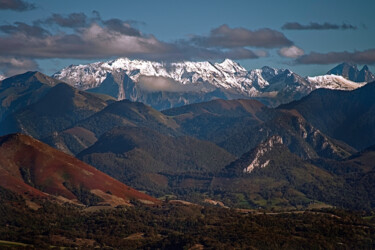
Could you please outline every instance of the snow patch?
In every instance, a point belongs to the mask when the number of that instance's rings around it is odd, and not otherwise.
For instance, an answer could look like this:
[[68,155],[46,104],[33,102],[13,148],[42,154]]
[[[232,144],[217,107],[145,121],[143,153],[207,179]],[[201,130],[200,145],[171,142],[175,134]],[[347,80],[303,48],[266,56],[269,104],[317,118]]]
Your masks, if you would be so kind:
[[342,76],[331,74],[333,75],[324,75],[312,77],[307,77],[308,81],[314,84],[315,84],[315,88],[340,89],[338,90],[353,90],[363,86],[366,84],[365,82],[359,83],[351,81],[347,79]]

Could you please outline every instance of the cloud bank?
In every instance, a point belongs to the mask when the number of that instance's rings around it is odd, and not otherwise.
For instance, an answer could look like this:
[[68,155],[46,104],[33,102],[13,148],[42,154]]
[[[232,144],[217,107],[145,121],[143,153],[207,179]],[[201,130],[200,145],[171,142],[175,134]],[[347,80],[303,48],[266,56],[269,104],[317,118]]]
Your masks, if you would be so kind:
[[282,27],[282,29],[287,30],[356,30],[357,26],[345,23],[340,25],[326,22],[321,24],[313,22],[310,22],[312,23],[306,25],[298,23],[299,22],[288,22],[290,23],[285,23]]
[[302,56],[296,59],[296,62],[300,64],[331,64],[345,62],[349,62],[359,64],[375,64],[375,49],[371,49],[363,51],[347,52],[348,51],[340,52],[336,52],[322,53],[312,52],[308,54]]
[[284,46],[288,46],[293,44],[293,42],[286,38],[283,33],[278,31],[266,28],[253,31],[243,28],[231,28],[227,25],[224,24],[212,30],[208,36],[195,36],[190,40],[194,43],[200,46],[207,47],[227,48],[250,47],[271,48],[275,48]]
[[35,21],[31,24],[20,22],[0,26],[0,30],[3,34],[0,38],[0,56],[7,57],[13,56],[38,59],[55,58],[90,59],[98,59],[114,57],[134,57],[143,59],[172,61],[181,60],[212,60],[228,58],[233,59],[251,59],[269,55],[267,53],[258,51],[254,52],[249,47],[273,48],[293,44],[282,33],[268,29],[263,29],[256,31],[252,31],[242,28],[233,29],[223,25],[211,31],[210,36],[195,36],[191,39],[181,40],[174,42],[164,42],[149,34],[144,34],[134,26],[135,21],[125,21],[118,19],[103,20],[98,12],[94,12],[92,18],[82,13],[72,13],[68,15],[53,14],[48,18]]
[[22,0],[0,0],[0,10],[5,10],[22,11],[26,11],[30,10],[35,9],[35,5],[28,3]]

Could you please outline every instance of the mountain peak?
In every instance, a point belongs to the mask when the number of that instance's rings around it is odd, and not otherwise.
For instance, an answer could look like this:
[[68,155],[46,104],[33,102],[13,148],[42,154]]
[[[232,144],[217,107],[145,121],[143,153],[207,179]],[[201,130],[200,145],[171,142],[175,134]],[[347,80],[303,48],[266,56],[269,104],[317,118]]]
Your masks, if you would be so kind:
[[367,82],[374,81],[375,77],[369,69],[367,65],[364,65],[360,72],[359,69],[358,71],[357,65],[352,63],[345,62],[338,65],[326,73],[329,74],[338,75],[342,76],[347,79],[356,82]]
[[358,71],[357,65],[348,62],[344,62],[336,66],[332,69],[327,72],[327,74],[337,74],[345,76],[342,74],[348,74],[350,70],[351,71]]
[[367,65],[364,65],[362,69],[360,70],[363,71],[369,71],[369,69]]
[[237,65],[239,64],[230,59],[226,58],[222,63],[219,64],[224,65]]
[[216,65],[225,70],[228,70],[233,72],[240,71],[246,71],[240,64],[232,60],[227,58],[221,63],[216,64]]
[[61,81],[43,74],[43,73],[36,71],[28,71],[28,72],[10,77],[3,80],[2,83],[7,86],[24,86],[36,83],[40,83],[45,84],[51,86],[55,86],[56,84],[61,82]]

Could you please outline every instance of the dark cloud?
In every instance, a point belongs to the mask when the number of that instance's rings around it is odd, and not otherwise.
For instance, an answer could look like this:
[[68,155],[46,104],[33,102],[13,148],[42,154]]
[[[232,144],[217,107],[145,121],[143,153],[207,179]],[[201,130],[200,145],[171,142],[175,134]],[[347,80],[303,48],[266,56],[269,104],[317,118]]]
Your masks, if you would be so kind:
[[37,25],[29,25],[25,23],[21,22],[15,22],[14,25],[1,25],[0,27],[0,31],[7,34],[23,34],[27,36],[34,37],[44,37],[50,34],[47,30]]
[[72,13],[66,16],[63,16],[59,14],[54,14],[46,20],[45,19],[44,23],[51,24],[55,24],[62,27],[75,28],[84,27],[88,25],[88,17],[83,13]]
[[208,36],[196,36],[191,39],[192,42],[199,46],[211,48],[215,47],[218,48],[227,48],[250,47],[273,48],[285,46],[289,46],[293,44],[293,42],[286,38],[283,33],[275,30],[265,28],[254,31],[249,30],[244,28],[231,28],[226,25],[223,25],[219,27],[212,30]]
[[[209,40],[215,36],[223,36],[224,46],[203,46],[203,42],[197,46],[197,40],[183,40],[172,42],[164,42],[149,34],[144,34],[132,25],[140,24],[134,21],[125,21],[118,19],[103,20],[98,12],[94,11],[91,18],[83,13],[74,13],[67,15],[54,14],[46,19],[34,21],[32,25],[19,22],[9,25],[0,25],[0,57],[7,58],[17,57],[22,58],[45,59],[57,58],[82,59],[104,59],[116,57],[126,57],[153,60],[173,61],[190,60],[221,60],[225,58],[236,59],[251,59],[268,56],[266,51],[253,51],[245,47],[251,45],[262,47],[271,47],[281,43],[292,44],[281,33],[267,29],[252,32],[241,28],[231,29],[224,25],[212,31]],[[0,67],[6,68],[10,68],[3,63]],[[54,29],[58,26],[65,29]],[[252,41],[248,41],[250,33]],[[234,37],[229,39],[230,34]],[[272,39],[272,43],[267,40]]]
[[21,11],[25,11],[35,9],[35,5],[31,4],[21,0],[0,0],[0,10],[6,10]]
[[311,22],[310,24],[304,25],[297,22],[291,22],[284,24],[282,27],[282,29],[289,30],[337,30],[341,29],[342,30],[350,30],[348,29],[356,30],[357,28],[356,26],[349,24],[344,23],[344,24],[339,25],[326,22],[322,24]]
[[173,61],[177,60],[210,59],[221,59],[225,58],[238,59],[245,59],[258,58],[260,54],[245,48],[220,49],[216,48],[206,48],[194,46],[187,41],[183,42],[169,43],[163,42],[151,35],[144,35],[138,30],[127,25],[126,23],[116,19],[112,19],[104,22],[92,22],[89,26],[75,29],[69,34],[61,32],[54,34],[49,33],[38,25],[31,26],[21,23],[17,23],[14,25],[1,26],[0,29],[8,35],[4,37],[0,37],[0,56],[14,56],[34,58],[63,58],[86,59],[95,59],[125,56],[145,59]]
[[9,77],[18,74],[23,73],[26,71],[32,71],[39,70],[38,64],[33,60],[29,59],[22,58],[8,57],[0,57],[0,68],[5,77]]
[[44,20],[40,20],[36,21],[36,25],[42,26],[47,24],[48,25],[56,25],[60,27],[71,28],[75,29],[80,28],[89,27],[91,24],[96,23],[107,28],[109,30],[120,33],[124,35],[132,36],[136,36],[141,37],[141,32],[137,29],[131,26],[141,24],[143,23],[132,20],[125,21],[115,18],[107,20],[102,19],[99,12],[94,11],[92,12],[93,16],[89,18],[86,14],[82,13],[72,13],[68,15],[53,14],[52,16]]
[[104,25],[109,28],[109,29],[120,33],[124,35],[141,37],[141,35],[140,31],[134,28],[132,28],[130,24],[119,19],[112,19],[104,21],[103,20]]
[[162,42],[151,36],[146,36],[138,37],[125,35],[94,23],[89,26],[75,30],[72,34],[59,33],[41,37],[36,34],[29,32],[22,32],[13,30],[8,32],[9,36],[0,37],[0,56],[18,56],[38,58],[74,58],[78,59],[101,58],[124,56],[131,56],[138,55],[151,56],[171,52],[173,53],[177,48],[173,45]]
[[302,56],[296,60],[297,63],[302,64],[331,64],[345,62],[350,62],[358,64],[375,64],[375,49],[370,49],[364,51],[346,52],[348,51],[341,52],[319,53],[313,52],[309,54]]

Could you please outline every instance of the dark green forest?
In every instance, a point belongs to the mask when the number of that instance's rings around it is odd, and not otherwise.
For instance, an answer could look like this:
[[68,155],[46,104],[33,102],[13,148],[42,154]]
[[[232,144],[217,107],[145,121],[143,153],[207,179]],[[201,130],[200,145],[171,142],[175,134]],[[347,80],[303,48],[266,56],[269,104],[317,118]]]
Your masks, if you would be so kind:
[[90,249],[96,247],[103,249],[203,249],[325,249],[370,249],[375,247],[375,218],[374,213],[353,212],[337,209],[314,210],[278,213],[262,210],[241,210],[221,208],[213,206],[203,206],[169,201],[157,206],[146,206],[134,201],[132,207],[119,206],[115,208],[109,207],[79,207],[75,205],[52,203],[48,201],[33,200],[40,207],[31,209],[27,206],[24,199],[4,189],[0,189],[0,239],[5,239],[10,242],[5,243],[0,241],[0,248],[13,247],[23,248],[18,243],[28,244],[25,248],[45,249],[53,246]]

